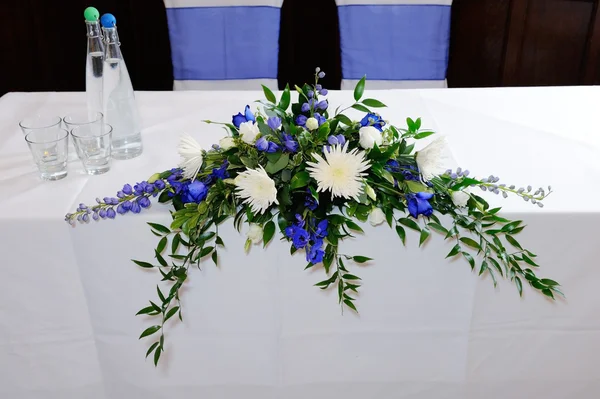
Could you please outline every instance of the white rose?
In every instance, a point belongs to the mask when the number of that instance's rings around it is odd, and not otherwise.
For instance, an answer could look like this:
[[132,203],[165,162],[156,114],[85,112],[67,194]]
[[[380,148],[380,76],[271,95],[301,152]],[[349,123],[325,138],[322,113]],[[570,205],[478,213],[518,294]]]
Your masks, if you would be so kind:
[[219,145],[223,150],[227,150],[233,147],[235,147],[235,142],[233,138],[228,136],[226,136],[219,141]]
[[467,205],[468,201],[470,198],[470,196],[467,190],[463,191],[453,191],[451,194],[451,198],[454,204],[458,207],[464,207]]
[[318,121],[316,118],[310,117],[312,118],[308,118],[305,124],[306,128],[309,130],[314,130],[318,128],[319,126]]
[[255,142],[258,135],[260,133],[257,124],[251,121],[240,123],[239,131],[241,136],[242,141],[248,144],[252,144]]
[[369,221],[372,226],[376,226],[384,222],[385,220],[385,215],[383,211],[379,208],[373,208],[370,213],[369,216]]
[[261,226],[257,224],[250,224],[250,226],[249,230],[247,234],[247,238],[254,244],[257,244],[261,242],[263,237],[263,230]]
[[373,148],[375,144],[381,147],[383,140],[381,132],[372,126],[362,127],[359,131],[359,143],[361,147],[365,149],[369,149]]

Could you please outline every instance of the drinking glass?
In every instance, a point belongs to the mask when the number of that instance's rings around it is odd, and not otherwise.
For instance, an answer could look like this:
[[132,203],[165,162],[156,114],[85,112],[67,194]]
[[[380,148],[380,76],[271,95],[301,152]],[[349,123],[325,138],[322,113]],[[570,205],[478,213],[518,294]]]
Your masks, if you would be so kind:
[[[104,116],[101,112],[95,111],[81,111],[79,112],[72,112],[64,116],[62,119],[69,132],[70,132],[75,128],[79,126],[83,126],[92,125],[101,126],[104,120]],[[75,161],[77,157],[83,159],[76,146],[75,149],[76,154],[75,158],[70,157],[70,161]]]
[[37,115],[32,115],[20,121],[19,125],[24,135],[26,135],[32,132],[42,130],[53,130],[57,131],[61,129],[61,118],[57,116]]
[[64,129],[54,129],[38,128],[31,131],[24,137],[27,142],[40,173],[41,178],[45,180],[58,180],[67,176],[68,142],[69,133]]
[[110,168],[111,147],[112,133],[112,126],[105,124],[87,124],[74,127],[71,132],[77,153],[81,160],[87,173],[91,175],[96,175],[106,173]]

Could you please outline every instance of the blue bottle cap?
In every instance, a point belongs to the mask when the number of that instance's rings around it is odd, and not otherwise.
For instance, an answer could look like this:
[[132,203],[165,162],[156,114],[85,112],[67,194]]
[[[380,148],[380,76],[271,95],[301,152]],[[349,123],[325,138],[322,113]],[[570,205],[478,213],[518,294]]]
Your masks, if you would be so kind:
[[116,19],[113,14],[107,13],[100,18],[101,25],[105,28],[112,28],[116,26]]

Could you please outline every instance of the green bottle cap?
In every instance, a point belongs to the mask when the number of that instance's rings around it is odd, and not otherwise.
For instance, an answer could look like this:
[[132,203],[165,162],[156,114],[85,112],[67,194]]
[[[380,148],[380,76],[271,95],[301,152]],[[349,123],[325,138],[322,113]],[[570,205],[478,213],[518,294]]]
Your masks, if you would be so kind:
[[94,7],[89,7],[84,10],[84,17],[86,20],[87,21],[97,21],[99,18],[99,11]]

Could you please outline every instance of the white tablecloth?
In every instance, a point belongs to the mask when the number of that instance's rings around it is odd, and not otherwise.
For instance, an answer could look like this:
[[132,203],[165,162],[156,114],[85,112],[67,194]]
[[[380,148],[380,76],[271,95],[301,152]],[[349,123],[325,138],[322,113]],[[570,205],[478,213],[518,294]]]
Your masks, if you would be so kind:
[[[437,236],[419,250],[416,235],[409,235],[407,248],[402,248],[395,233],[386,227],[365,226],[367,236],[345,243],[343,251],[377,258],[367,266],[350,265],[364,280],[358,303],[360,314],[340,313],[335,293],[312,287],[325,276],[321,267],[305,272],[303,255],[289,256],[289,246],[274,241],[266,251],[256,245],[247,256],[243,251],[244,237],[226,223],[222,233],[228,249],[220,254],[220,268],[208,263],[192,273],[183,300],[184,322],[167,325],[167,351],[157,369],[143,358],[149,342],[136,339],[150,321],[133,315],[155,297],[159,274],[136,267],[129,259],[150,260],[156,242],[145,221],[169,223],[168,208],[158,204],[142,214],[70,228],[63,220],[64,214],[75,209],[79,202],[93,203],[96,196],[114,195],[125,182],[134,183],[177,164],[176,146],[181,132],[193,133],[206,148],[217,141],[224,132],[216,125],[202,125],[201,120],[229,121],[231,116],[262,95],[257,92],[138,92],[145,150],[141,158],[115,162],[107,175],[88,177],[77,162],[69,164],[69,177],[59,182],[40,182],[17,122],[26,115],[38,112],[61,114],[83,108],[83,93],[14,93],[0,99],[0,340],[0,398],[14,399],[218,398],[303,399],[425,398],[429,399],[600,398],[600,241],[597,228],[600,224],[600,87],[576,88],[382,91],[366,93],[390,105],[382,114],[399,126],[407,116],[423,118],[423,124],[447,135],[459,164],[482,177],[493,173],[511,185],[552,185],[554,190],[543,210],[517,198],[488,197],[495,204],[502,204],[505,216],[523,219],[528,226],[518,239],[539,255],[540,274],[560,281],[568,298],[553,303],[526,286],[522,300],[512,285],[502,281],[495,290],[490,279],[477,277],[463,260],[444,260],[451,246]],[[351,103],[351,93],[331,92],[331,106]]]

